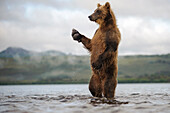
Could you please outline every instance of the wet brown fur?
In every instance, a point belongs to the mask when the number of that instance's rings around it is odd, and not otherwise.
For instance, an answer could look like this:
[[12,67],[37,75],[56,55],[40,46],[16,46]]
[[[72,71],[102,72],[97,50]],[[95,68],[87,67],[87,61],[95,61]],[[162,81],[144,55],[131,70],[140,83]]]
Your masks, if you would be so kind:
[[117,81],[118,67],[117,63],[118,51],[118,46],[121,39],[121,36],[118,28],[116,24],[116,19],[113,12],[110,7],[110,5],[107,1],[104,6],[99,4],[97,5],[98,7],[90,17],[91,20],[94,21],[99,24],[99,27],[91,40],[83,35],[81,35],[81,40],[80,40],[84,45],[86,49],[88,49],[91,54],[91,62],[92,76],[89,85],[89,89],[93,96],[100,97],[102,97],[102,95],[107,98],[114,98],[116,86],[117,86]]

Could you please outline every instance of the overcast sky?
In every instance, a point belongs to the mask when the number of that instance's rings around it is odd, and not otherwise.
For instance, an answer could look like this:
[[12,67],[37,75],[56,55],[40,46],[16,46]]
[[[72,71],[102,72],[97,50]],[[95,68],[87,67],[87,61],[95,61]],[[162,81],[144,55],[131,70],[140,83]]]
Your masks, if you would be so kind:
[[[88,52],[83,48],[82,44],[76,42],[72,40],[71,33],[72,28],[76,28],[79,32],[90,38],[92,38],[98,26],[96,23],[89,21],[88,17],[96,8],[98,3],[104,4],[106,2],[103,0],[0,0],[0,52],[10,46],[15,47],[21,47],[28,50],[38,51],[39,52],[49,50],[56,50],[64,52],[69,53],[80,55],[88,54]],[[145,54],[163,54],[170,53],[170,0],[110,0],[111,7],[116,15],[117,20],[117,24],[121,32],[122,38],[121,42],[119,46],[119,55]]]

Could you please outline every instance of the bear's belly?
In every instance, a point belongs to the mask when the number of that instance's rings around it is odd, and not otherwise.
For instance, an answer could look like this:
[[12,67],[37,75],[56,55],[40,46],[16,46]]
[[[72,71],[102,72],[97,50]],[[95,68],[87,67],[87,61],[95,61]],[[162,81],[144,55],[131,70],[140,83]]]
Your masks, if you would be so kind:
[[93,38],[95,39],[92,39],[92,49],[91,54],[91,58],[94,62],[97,58],[97,57],[103,53],[104,53],[105,49],[106,49],[106,45],[104,41],[105,40],[103,40],[99,38],[97,39],[99,40],[94,40],[97,38]]
[[[106,74],[108,69],[112,69],[113,67],[113,71],[116,67],[117,69],[117,52],[113,52],[111,56],[113,57],[109,57],[108,55],[108,59],[107,57],[103,62],[102,60],[102,67],[99,69],[93,69],[93,67],[91,67],[92,71],[93,71],[93,73],[98,75],[102,77],[100,78],[104,78],[105,72]],[[99,57],[101,57],[104,52],[107,52],[105,51],[106,47],[101,44],[97,44],[99,45],[95,44],[97,45],[93,46],[91,54],[91,66],[93,65],[92,64],[96,62],[99,62]],[[111,75],[112,77],[114,72],[109,73],[110,77]]]
[[99,58],[99,56],[103,54],[105,50],[106,49],[101,46],[103,45],[97,44],[99,45],[95,44],[97,45],[93,45],[91,53],[91,63],[94,62],[96,62]]

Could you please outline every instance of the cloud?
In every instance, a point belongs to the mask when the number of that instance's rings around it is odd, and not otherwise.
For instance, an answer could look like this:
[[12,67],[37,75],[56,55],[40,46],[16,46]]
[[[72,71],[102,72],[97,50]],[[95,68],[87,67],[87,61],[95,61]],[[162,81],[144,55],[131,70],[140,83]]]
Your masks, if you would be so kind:
[[[91,14],[96,7],[96,4],[100,1],[96,0],[88,0],[84,1],[76,0],[30,0],[25,1],[15,0],[1,0],[0,3],[0,51],[10,46],[17,46],[22,47],[29,50],[40,51],[48,50],[52,49],[74,54],[87,54],[87,52],[82,46],[82,45],[72,40],[71,33],[71,29],[74,28],[78,29],[80,32],[90,38],[92,38],[93,35],[98,26],[98,25],[94,23],[89,21],[87,17]],[[119,54],[153,54],[170,53],[170,48],[168,42],[170,42],[169,35],[170,37],[170,14],[169,16],[170,8],[169,6],[170,2],[167,0],[143,0],[145,1],[137,0],[122,0],[118,1],[110,1],[112,8],[116,14],[118,25],[120,29],[122,35],[122,39],[119,50]],[[106,2],[102,1],[99,3],[103,4]]]
[[[25,20],[26,21],[16,21],[0,22],[0,32],[1,32],[0,36],[3,43],[0,46],[0,48],[5,48],[9,46],[18,46],[37,51],[42,51],[52,49],[59,50],[67,53],[71,53],[74,51],[77,55],[81,51],[87,53],[84,49],[80,50],[78,49],[83,47],[82,46],[82,45],[76,43],[72,40],[71,33],[72,27],[74,27],[80,30],[90,32],[92,31],[83,25],[87,23],[90,23],[87,17],[87,14],[83,14],[83,13],[79,11],[75,11],[73,14],[72,11],[65,10],[63,11],[54,10],[50,8],[39,7],[37,8],[32,8],[26,13],[29,13]],[[93,28],[94,23],[91,28],[96,29],[94,28]],[[81,21],[85,22],[85,23],[81,23],[83,22]],[[78,18],[76,17],[81,16]],[[91,34],[93,33],[88,33]]]
[[154,53],[158,54],[169,53],[170,45],[166,42],[170,42],[169,36],[170,34],[170,30],[169,32],[170,27],[169,25],[162,21],[158,20],[153,20],[146,18],[142,18],[144,19],[138,18],[131,17],[127,18],[124,18],[119,20],[121,24],[120,23],[120,28],[122,35],[122,40],[120,46],[120,51],[124,54],[156,54]]

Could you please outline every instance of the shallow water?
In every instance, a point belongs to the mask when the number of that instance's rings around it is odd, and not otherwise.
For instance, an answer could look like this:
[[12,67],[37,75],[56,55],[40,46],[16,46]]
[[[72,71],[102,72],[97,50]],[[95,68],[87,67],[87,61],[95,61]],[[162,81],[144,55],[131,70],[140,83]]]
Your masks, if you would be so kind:
[[100,113],[138,113],[170,113],[170,84],[119,84],[116,91],[116,96],[114,101],[109,102],[104,98],[100,99],[92,97],[88,89],[88,85],[18,85],[0,86],[0,112],[3,113],[95,113],[93,112]]

